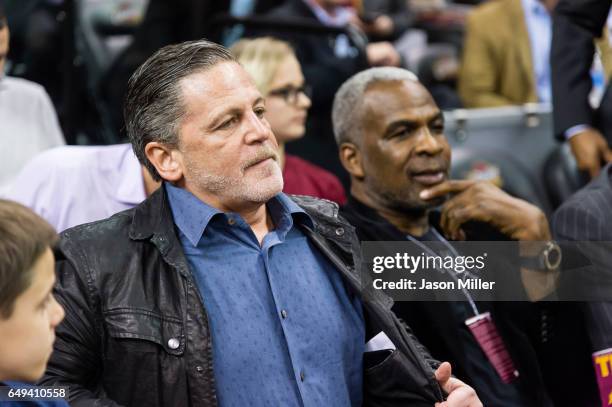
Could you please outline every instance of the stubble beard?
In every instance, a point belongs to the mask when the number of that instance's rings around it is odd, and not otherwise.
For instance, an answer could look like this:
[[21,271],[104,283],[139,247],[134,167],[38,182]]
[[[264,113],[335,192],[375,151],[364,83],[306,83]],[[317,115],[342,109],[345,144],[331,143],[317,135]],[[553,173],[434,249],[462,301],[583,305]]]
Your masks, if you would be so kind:
[[198,165],[194,165],[192,161],[186,161],[186,168],[192,176],[198,188],[211,194],[224,197],[234,201],[244,201],[258,203],[264,203],[282,191],[284,185],[281,171],[277,158],[273,163],[262,169],[247,169],[244,165],[231,175],[214,174]]

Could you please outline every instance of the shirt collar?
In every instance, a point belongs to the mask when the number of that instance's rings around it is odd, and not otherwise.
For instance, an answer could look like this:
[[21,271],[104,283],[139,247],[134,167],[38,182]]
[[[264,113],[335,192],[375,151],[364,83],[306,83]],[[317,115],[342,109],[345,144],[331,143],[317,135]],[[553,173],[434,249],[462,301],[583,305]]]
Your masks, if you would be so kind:
[[[205,231],[213,218],[218,215],[223,215],[223,212],[205,203],[188,191],[174,186],[169,183],[164,182],[166,189],[175,224],[179,229],[187,238],[194,247],[197,246]],[[285,235],[293,227],[294,221],[301,223],[307,221],[312,228],[314,224],[310,217],[303,209],[284,194],[280,193],[268,201],[267,206],[275,225],[275,229]]]
[[549,16],[549,13],[545,6],[538,0],[522,0],[525,10],[530,14],[538,16]]

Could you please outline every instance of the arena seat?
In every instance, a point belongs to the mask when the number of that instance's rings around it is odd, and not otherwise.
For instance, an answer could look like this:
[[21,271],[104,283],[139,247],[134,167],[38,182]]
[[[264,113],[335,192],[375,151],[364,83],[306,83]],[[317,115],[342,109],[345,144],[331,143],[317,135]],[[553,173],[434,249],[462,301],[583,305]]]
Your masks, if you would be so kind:
[[562,144],[551,152],[545,163],[542,176],[549,196],[550,201],[554,209],[556,208],[580,188],[586,184],[587,180],[584,175],[580,173],[577,167],[576,162],[571,152],[568,144]]
[[[540,206],[549,215],[560,202],[559,196],[568,197],[566,192],[573,189],[571,176],[564,180],[558,176],[552,185],[545,174],[552,171],[548,160],[556,160],[552,154],[559,149],[559,143],[553,138],[551,105],[529,104],[522,106],[516,106],[482,109],[461,109],[445,112],[446,133],[454,153],[452,174],[459,177],[467,176],[484,178],[487,174],[495,176],[495,170],[501,178],[501,186],[510,193]],[[550,189],[559,192],[551,195]]]

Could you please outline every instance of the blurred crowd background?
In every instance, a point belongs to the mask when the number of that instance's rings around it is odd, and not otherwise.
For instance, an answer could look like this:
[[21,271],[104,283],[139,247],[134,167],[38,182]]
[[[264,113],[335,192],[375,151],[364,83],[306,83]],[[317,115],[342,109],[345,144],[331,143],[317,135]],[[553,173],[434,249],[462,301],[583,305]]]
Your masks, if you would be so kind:
[[[54,124],[41,124],[46,142],[38,142],[38,150],[65,143],[71,145],[106,145],[126,142],[122,112],[123,99],[129,77],[142,62],[163,45],[204,37],[230,46],[241,38],[266,35],[288,41],[293,47],[312,92],[305,137],[287,145],[287,151],[331,171],[347,188],[349,180],[337,157],[330,116],[333,96],[339,85],[351,75],[370,66],[401,66],[414,72],[446,113],[447,134],[454,148],[453,175],[458,178],[491,179],[507,191],[539,205],[549,214],[587,180],[578,173],[568,147],[554,142],[551,108],[551,75],[549,61],[554,0],[244,0],[221,1],[186,0],[4,0],[10,35],[10,45],[4,69],[9,77],[26,79],[43,86],[56,112],[64,141],[60,141]],[[595,106],[601,98],[612,67],[607,35],[602,36],[592,67],[593,87],[590,98]],[[35,150],[14,162],[0,181],[0,190],[6,190]],[[7,128],[0,126],[0,136],[10,139]]]

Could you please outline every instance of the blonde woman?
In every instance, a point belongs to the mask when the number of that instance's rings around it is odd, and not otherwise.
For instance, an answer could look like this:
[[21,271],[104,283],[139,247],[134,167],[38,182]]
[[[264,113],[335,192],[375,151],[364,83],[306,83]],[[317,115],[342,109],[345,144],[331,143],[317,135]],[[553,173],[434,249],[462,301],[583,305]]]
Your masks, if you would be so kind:
[[231,50],[238,60],[254,79],[257,87],[266,99],[266,110],[265,117],[270,124],[278,142],[284,181],[283,192],[291,194],[310,195],[331,200],[341,204],[345,204],[346,198],[341,182],[331,173],[300,158],[285,153],[285,143],[304,137],[307,112],[311,104],[309,87],[305,83],[300,65],[293,51],[286,42],[267,37],[254,39],[244,39],[234,44]]

